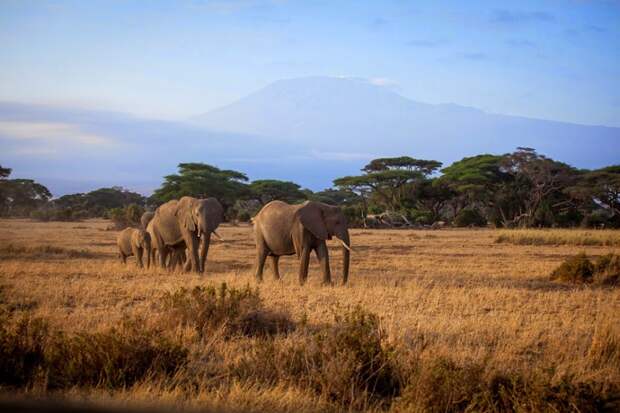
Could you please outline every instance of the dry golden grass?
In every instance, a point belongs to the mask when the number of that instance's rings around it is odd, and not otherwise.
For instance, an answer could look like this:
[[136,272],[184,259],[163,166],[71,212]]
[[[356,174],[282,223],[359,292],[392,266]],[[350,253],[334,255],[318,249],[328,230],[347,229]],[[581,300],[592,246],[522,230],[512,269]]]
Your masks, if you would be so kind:
[[[94,332],[109,329],[128,317],[154,318],[161,309],[158,304],[165,293],[188,287],[226,283],[233,287],[256,286],[267,310],[289,312],[294,320],[317,324],[333,322],[333,315],[358,306],[378,315],[390,343],[419,360],[449,359],[458,364],[472,363],[484,366],[487,371],[547,373],[554,384],[568,377],[575,382],[596,382],[608,387],[620,384],[620,367],[609,361],[620,360],[617,352],[620,347],[620,289],[563,285],[549,281],[549,275],[566,257],[584,251],[591,257],[620,252],[620,231],[589,231],[569,230],[535,231],[449,230],[435,231],[407,230],[352,230],[351,273],[348,286],[321,287],[317,261],[313,258],[307,285],[300,287],[297,282],[297,262],[293,256],[280,259],[282,281],[273,280],[268,269],[260,286],[253,279],[254,246],[250,226],[225,226],[219,231],[226,241],[212,243],[205,276],[167,272],[160,269],[139,270],[132,261],[123,266],[116,257],[115,232],[107,231],[108,221],[94,220],[81,223],[34,223],[27,220],[1,220],[0,225],[0,302],[15,315],[26,314],[47,319],[54,328],[70,332]],[[226,408],[242,410],[313,411],[334,409],[334,405],[309,390],[279,383],[269,386],[247,380],[219,386],[211,382],[188,393],[166,383],[144,381],[124,390],[107,391],[98,389],[70,390],[67,396],[103,402],[161,402],[172,406]],[[229,341],[216,337],[212,344],[224,362],[237,361],[255,338]],[[332,274],[339,277],[341,254],[336,242],[330,242]],[[496,241],[499,235],[513,243],[542,245],[515,245]],[[41,253],[49,250],[42,246],[55,246],[58,253]],[[520,242],[526,238],[543,242]]]
[[498,231],[497,243],[510,243],[518,245],[568,245],[591,246],[601,246],[620,247],[620,231],[614,230],[584,230],[562,229],[519,229],[515,230],[506,230]]

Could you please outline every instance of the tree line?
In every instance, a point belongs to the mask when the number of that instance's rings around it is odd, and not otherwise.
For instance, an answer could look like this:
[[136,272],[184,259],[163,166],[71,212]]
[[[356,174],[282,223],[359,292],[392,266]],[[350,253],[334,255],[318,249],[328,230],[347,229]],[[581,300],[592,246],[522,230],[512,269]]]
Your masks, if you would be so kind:
[[278,180],[249,180],[246,174],[202,163],[180,163],[176,174],[165,176],[162,185],[148,198],[120,187],[105,188],[54,198],[46,187],[29,179],[8,179],[12,170],[0,167],[0,216],[30,217],[43,220],[76,220],[95,217],[106,217],[125,225],[135,224],[144,210],[153,209],[164,202],[187,195],[199,197],[215,196],[224,206],[228,220],[248,221],[263,205],[273,200],[281,200],[291,203],[313,200],[341,206],[353,226],[422,226],[443,223],[456,226],[537,227],[620,227],[620,164],[594,170],[578,169],[540,154],[530,148],[518,148],[514,152],[502,155],[485,154],[464,158],[446,167],[436,160],[416,159],[408,156],[374,159],[362,168],[359,175],[341,177],[334,180],[332,188],[316,192],[302,188],[294,182]]

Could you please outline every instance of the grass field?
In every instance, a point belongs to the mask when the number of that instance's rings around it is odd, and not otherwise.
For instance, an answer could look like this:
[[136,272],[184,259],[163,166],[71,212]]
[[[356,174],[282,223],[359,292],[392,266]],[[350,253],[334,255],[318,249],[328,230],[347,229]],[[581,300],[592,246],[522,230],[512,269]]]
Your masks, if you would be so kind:
[[[101,403],[153,403],[188,408],[219,408],[229,411],[318,411],[333,410],[452,411],[506,410],[509,403],[514,411],[560,410],[585,411],[611,407],[620,389],[620,289],[565,285],[549,281],[549,275],[567,256],[585,251],[590,257],[620,251],[619,232],[604,231],[604,242],[579,242],[599,235],[575,230],[528,232],[527,236],[565,240],[561,242],[506,242],[513,234],[491,230],[352,230],[351,272],[348,286],[321,287],[318,264],[313,257],[308,282],[303,288],[297,284],[297,263],[294,257],[284,257],[280,262],[283,281],[274,281],[268,268],[260,286],[253,279],[254,246],[250,226],[222,226],[220,233],[226,241],[213,241],[205,276],[137,269],[132,259],[126,267],[117,261],[114,231],[105,231],[110,223],[100,220],[72,223],[36,223],[25,220],[1,220],[0,225],[0,304],[7,324],[27,317],[44,319],[50,330],[64,332],[69,338],[81,334],[105,334],[130,319],[138,319],[187,351],[183,366],[169,374],[140,377],[128,386],[103,385],[100,381],[51,388],[36,381],[17,388],[20,395],[52,394]],[[241,334],[230,336],[214,330],[199,338],[191,327],[162,323],[166,308],[162,297],[184,288],[213,285],[218,288],[224,281],[229,288],[257,288],[265,311],[290,315],[291,323],[316,329],[332,327],[331,334],[312,342],[318,350],[307,343],[324,333],[298,331],[261,337]],[[374,336],[399,390],[387,396],[374,388],[362,395],[354,389],[348,395],[336,378],[352,359],[337,359],[345,356],[327,344],[339,344],[338,331],[351,327],[357,340],[359,325],[363,339]],[[316,355],[321,364],[303,360],[298,380],[288,365],[294,352]],[[330,241],[332,273],[339,277],[341,263],[338,245]],[[378,316],[378,325],[366,326],[355,314],[369,312]],[[16,393],[9,384],[2,391]]]

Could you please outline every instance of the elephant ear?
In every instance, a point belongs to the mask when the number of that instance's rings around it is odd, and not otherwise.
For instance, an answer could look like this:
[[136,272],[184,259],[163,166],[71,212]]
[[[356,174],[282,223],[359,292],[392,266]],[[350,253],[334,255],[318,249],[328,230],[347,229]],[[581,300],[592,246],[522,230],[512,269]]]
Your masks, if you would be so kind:
[[220,224],[224,219],[224,210],[222,206],[219,201],[215,198],[211,197],[204,200],[208,212],[207,213],[208,228],[211,230],[217,229]]
[[177,203],[177,207],[175,212],[175,216],[177,216],[178,222],[186,229],[191,232],[196,232],[196,226],[192,215],[192,211],[194,204],[194,199],[190,197],[184,197]]
[[327,240],[329,236],[322,210],[316,203],[309,202],[298,211],[299,218],[303,226],[317,238],[323,240]]

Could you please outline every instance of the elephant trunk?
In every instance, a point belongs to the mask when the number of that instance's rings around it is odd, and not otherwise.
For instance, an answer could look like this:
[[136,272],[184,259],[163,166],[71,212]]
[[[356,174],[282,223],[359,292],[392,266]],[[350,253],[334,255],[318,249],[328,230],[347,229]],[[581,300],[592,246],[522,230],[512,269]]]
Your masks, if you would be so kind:
[[347,229],[340,238],[342,240],[343,244],[342,250],[343,254],[343,271],[342,275],[343,279],[343,284],[347,284],[349,274],[350,254],[350,239],[349,234]]

